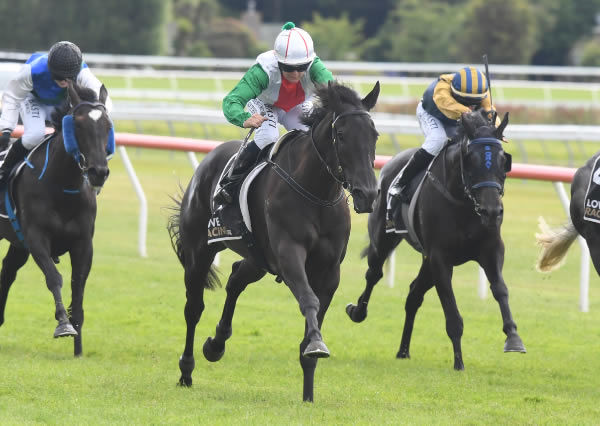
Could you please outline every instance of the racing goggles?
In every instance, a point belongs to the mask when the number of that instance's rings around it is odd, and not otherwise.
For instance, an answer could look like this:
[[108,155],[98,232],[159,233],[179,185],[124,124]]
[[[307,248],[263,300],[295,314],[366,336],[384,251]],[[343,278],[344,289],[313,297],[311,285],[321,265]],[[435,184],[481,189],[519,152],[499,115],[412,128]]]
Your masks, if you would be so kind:
[[305,72],[308,68],[310,66],[311,62],[310,62],[303,64],[293,65],[285,64],[279,61],[278,65],[281,71],[284,72],[295,72],[293,71],[301,72]]

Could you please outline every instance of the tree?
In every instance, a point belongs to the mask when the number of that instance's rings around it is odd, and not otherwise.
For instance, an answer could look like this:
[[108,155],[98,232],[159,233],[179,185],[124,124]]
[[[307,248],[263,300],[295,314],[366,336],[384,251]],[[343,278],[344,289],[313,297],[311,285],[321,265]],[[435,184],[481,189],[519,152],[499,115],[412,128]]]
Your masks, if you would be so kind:
[[461,23],[461,31],[457,33],[454,41],[453,55],[456,60],[469,63],[481,61],[482,54],[488,53],[491,61],[495,63],[506,64],[527,64],[537,46],[538,22],[528,0],[505,0],[501,2],[492,2],[485,0],[470,0],[461,7],[462,15],[457,16]]
[[311,22],[302,22],[301,27],[308,32],[313,40],[316,53],[325,60],[356,60],[361,57],[363,40],[362,32],[364,21],[362,20],[351,22],[348,17],[348,13],[344,13],[338,18],[324,18],[318,13],[314,13],[313,18]]
[[4,25],[0,26],[0,48],[22,51],[32,51],[47,50],[55,41],[68,40],[78,44],[84,52],[124,53],[133,54],[158,54],[163,51],[164,45],[167,15],[167,3],[161,0],[104,0],[100,2],[85,2],[77,0],[20,0],[16,2],[0,2],[0,14],[3,18]]
[[545,0],[541,3],[555,18],[547,30],[543,32],[540,42],[539,47],[534,54],[532,59],[532,63],[538,65],[566,65],[569,61],[569,54],[572,48],[577,41],[585,36],[589,35],[595,24],[596,15],[600,12],[600,0]]
[[447,5],[445,1],[437,0],[403,0],[397,2],[396,8],[392,11],[381,28],[376,38],[368,43],[365,50],[366,59],[411,62],[440,62],[449,60],[449,46],[452,42],[452,35],[455,31],[456,21],[448,18],[454,16],[452,7]]

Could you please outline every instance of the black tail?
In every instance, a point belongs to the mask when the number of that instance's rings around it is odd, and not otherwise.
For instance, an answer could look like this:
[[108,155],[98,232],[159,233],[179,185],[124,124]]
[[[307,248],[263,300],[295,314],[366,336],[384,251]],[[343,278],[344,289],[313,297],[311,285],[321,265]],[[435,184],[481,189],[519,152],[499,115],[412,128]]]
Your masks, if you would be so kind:
[[[172,246],[181,264],[185,267],[185,253],[183,245],[181,241],[180,226],[181,203],[183,196],[183,189],[180,185],[180,194],[177,196],[172,196],[171,198],[175,205],[167,207],[171,212],[169,216],[167,226]],[[213,290],[214,289],[221,286],[216,270],[211,264],[207,273],[204,283],[204,288]]]
[[173,249],[182,265],[184,265],[184,253],[180,237],[180,222],[181,200],[182,196],[181,193],[178,197],[174,196],[170,197],[175,204],[167,208],[172,211],[168,219],[167,228],[170,238]]

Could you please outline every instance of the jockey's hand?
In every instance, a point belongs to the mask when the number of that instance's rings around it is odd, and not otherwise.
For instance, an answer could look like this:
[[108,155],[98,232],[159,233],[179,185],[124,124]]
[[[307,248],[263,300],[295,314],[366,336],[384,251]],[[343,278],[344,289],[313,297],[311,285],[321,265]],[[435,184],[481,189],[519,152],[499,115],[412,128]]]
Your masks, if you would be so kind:
[[267,120],[267,117],[265,117],[259,114],[254,114],[246,120],[243,124],[244,129],[245,128],[257,128],[261,126],[263,122]]

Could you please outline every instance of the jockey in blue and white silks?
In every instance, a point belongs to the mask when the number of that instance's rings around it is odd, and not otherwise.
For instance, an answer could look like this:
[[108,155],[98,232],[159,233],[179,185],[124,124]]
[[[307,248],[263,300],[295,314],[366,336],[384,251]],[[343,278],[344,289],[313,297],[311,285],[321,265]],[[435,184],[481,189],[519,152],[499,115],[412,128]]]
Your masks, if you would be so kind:
[[[7,146],[10,139],[10,135],[16,126],[20,115],[24,128],[24,132],[21,138],[13,143],[0,169],[0,189],[5,185],[7,176],[14,164],[23,159],[27,152],[35,147],[43,141],[45,133],[45,122],[51,120],[52,112],[66,100],[68,80],[72,81],[81,87],[90,88],[98,94],[102,84],[92,73],[88,67],[83,61],[80,49],[73,43],[66,41],[62,41],[53,45],[48,53],[34,53],[20,69],[16,76],[9,82],[4,90],[2,98],[2,113],[0,117],[0,149],[4,150]],[[105,105],[108,113],[112,111],[112,101],[108,98]]]

